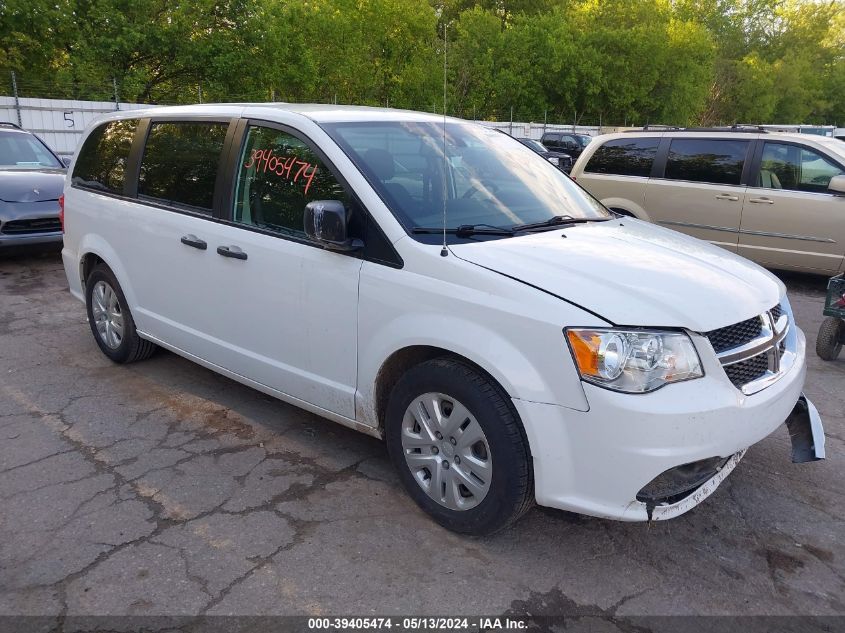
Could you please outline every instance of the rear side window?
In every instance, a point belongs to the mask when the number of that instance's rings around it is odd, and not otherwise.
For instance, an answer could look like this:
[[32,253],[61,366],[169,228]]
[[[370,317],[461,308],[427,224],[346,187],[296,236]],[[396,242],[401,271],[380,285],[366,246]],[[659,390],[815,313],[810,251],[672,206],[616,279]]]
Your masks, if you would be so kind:
[[609,141],[596,150],[585,168],[585,172],[604,174],[649,177],[660,140],[659,138],[624,138]]
[[747,140],[693,139],[672,139],[666,167],[665,177],[669,179],[732,185],[739,185],[749,143]]
[[138,187],[138,196],[186,208],[192,211],[211,214],[213,206],[213,198],[217,173],[229,123],[211,122],[155,122],[151,124],[141,164]]
[[126,177],[126,168],[131,146],[137,125],[137,120],[122,120],[103,124],[90,133],[79,152],[72,176],[72,184],[117,194],[122,194]]

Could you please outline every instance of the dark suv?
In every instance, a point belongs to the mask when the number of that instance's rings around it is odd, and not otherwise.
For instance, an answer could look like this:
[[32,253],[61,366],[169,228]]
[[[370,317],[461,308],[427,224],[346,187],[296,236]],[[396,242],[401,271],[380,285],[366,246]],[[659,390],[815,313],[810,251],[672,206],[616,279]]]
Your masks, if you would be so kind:
[[36,136],[11,123],[0,122],[0,252],[12,245],[60,245],[62,241],[59,199],[62,193],[66,169],[65,163]]
[[543,134],[540,141],[547,149],[557,152],[563,152],[571,156],[573,160],[577,159],[592,139],[590,135],[562,132],[548,132]]
[[574,163],[573,158],[566,153],[550,150],[544,146],[537,140],[524,137],[520,137],[516,139],[530,149],[534,151],[566,173],[569,173]]

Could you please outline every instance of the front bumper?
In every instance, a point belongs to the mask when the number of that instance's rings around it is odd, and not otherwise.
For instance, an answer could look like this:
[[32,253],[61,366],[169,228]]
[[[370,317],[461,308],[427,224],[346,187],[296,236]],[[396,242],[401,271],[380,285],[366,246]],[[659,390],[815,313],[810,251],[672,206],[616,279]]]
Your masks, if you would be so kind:
[[[513,400],[526,429],[534,461],[536,499],[539,504],[595,516],[628,521],[661,520],[679,516],[704,500],[736,466],[748,447],[769,435],[789,417],[801,396],[806,372],[804,334],[796,328],[796,362],[778,381],[757,394],[745,395],[728,381],[718,364],[706,364],[704,378],[668,386],[648,394],[627,394],[614,392],[584,383],[590,410],[584,412],[553,405]],[[713,476],[683,498],[674,502],[656,505],[637,500],[638,493],[658,476],[673,468],[716,457],[727,459]]]
[[58,246],[62,244],[63,240],[63,233],[60,231],[58,232],[27,234],[5,235],[0,234],[0,249],[5,249],[15,247],[24,248],[32,246]]
[[[58,200],[45,200],[36,202],[10,202],[0,201],[0,250],[8,250],[12,247],[22,247],[58,245],[62,244],[63,235],[61,230],[58,226],[59,212],[59,205]],[[17,222],[29,222],[50,221],[55,226],[36,228],[30,231],[17,229],[9,232],[8,227]]]

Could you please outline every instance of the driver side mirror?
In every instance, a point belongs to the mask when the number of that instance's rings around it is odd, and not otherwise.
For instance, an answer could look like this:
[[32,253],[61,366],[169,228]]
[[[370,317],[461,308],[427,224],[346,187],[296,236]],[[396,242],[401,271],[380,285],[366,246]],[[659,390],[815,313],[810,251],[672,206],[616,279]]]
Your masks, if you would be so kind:
[[835,195],[841,196],[845,196],[845,175],[838,175],[831,178],[828,187],[828,191]]
[[71,167],[70,166],[72,161],[71,157],[66,156],[62,156],[61,158],[61,162],[62,162],[65,168]]
[[320,244],[329,249],[344,252],[352,252],[362,249],[364,245],[363,240],[350,238],[348,234],[348,215],[346,207],[340,200],[319,200],[308,203],[305,208],[303,219],[305,232],[308,238]]

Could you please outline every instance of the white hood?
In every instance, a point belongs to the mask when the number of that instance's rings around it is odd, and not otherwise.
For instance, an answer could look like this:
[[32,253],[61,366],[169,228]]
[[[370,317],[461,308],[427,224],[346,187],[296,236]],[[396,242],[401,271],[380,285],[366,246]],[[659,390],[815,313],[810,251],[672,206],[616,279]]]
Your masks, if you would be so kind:
[[564,229],[476,243],[455,245],[450,248],[457,257],[528,283],[588,309],[616,325],[659,327],[680,327],[703,332],[736,323],[762,313],[776,305],[785,292],[783,284],[773,275],[752,262],[706,242],[637,220],[626,219],[584,224]]

